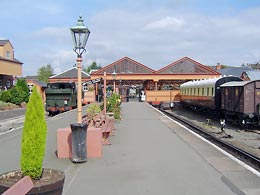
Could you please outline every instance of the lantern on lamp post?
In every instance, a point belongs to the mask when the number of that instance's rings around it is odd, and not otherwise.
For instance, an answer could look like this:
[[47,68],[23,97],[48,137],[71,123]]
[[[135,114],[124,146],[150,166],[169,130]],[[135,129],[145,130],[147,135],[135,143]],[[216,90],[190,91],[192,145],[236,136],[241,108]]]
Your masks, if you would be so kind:
[[82,85],[81,76],[82,64],[81,66],[82,58],[82,54],[86,51],[85,47],[90,33],[89,29],[84,25],[82,17],[80,16],[77,22],[76,26],[74,26],[70,28],[73,40],[74,46],[73,50],[77,53],[77,63],[78,75],[78,79],[77,102],[77,110],[78,116],[77,114],[78,119],[78,123],[82,123]]
[[73,38],[74,46],[73,50],[77,53],[77,68],[78,76],[77,74],[78,79],[77,83],[77,121],[78,123],[71,124],[72,136],[72,151],[71,158],[72,162],[78,163],[79,162],[86,162],[87,160],[86,147],[86,137],[87,123],[82,124],[82,85],[81,76],[82,64],[81,66],[82,58],[82,54],[86,51],[85,48],[90,32],[88,28],[84,25],[82,17],[80,16],[76,25],[76,26],[70,28],[71,32]]
[[117,72],[116,74],[115,68],[112,74],[113,82],[113,90],[115,94],[116,92],[116,85],[115,84],[116,78]]

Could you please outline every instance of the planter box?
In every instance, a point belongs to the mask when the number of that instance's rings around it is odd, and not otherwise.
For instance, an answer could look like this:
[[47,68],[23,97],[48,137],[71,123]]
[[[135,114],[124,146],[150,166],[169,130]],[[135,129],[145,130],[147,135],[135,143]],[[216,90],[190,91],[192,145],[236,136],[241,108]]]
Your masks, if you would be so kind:
[[[102,157],[102,135],[101,128],[89,127],[87,129],[86,144],[87,158],[98,158]],[[71,146],[72,148],[71,141],[71,128],[69,127],[67,128],[61,128],[57,130],[57,154],[58,158],[71,158]]]

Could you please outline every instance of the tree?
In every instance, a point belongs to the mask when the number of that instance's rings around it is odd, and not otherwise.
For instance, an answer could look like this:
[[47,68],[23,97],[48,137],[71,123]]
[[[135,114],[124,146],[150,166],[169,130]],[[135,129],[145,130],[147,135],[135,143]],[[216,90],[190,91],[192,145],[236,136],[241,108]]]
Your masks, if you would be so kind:
[[42,174],[42,164],[45,152],[46,142],[47,130],[47,126],[45,118],[44,106],[40,95],[37,91],[36,87],[34,85],[33,91],[29,99],[27,106],[24,125],[22,133],[21,156],[20,162],[21,168],[23,175],[27,175],[34,179],[39,179]]
[[45,65],[47,66],[43,66],[39,68],[37,74],[38,72],[38,80],[40,81],[44,81],[42,82],[48,83],[48,79],[53,73],[53,69],[50,64]]
[[91,73],[89,72],[93,69],[98,69],[103,68],[99,65],[97,65],[97,64],[94,60],[91,65],[86,68],[85,70],[87,73]]
[[30,96],[29,92],[29,88],[27,84],[25,79],[18,79],[16,85],[20,90],[21,92],[21,96],[22,102],[28,102],[29,100],[29,96]]

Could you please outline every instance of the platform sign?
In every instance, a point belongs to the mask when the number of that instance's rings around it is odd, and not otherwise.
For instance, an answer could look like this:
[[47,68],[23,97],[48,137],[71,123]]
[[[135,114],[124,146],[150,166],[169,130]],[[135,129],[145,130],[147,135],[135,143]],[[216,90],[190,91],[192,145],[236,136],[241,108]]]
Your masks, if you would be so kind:
[[84,84],[83,82],[84,87],[85,85],[89,85],[97,83],[101,81],[102,80],[101,76],[100,78],[97,78],[92,80],[86,81]]

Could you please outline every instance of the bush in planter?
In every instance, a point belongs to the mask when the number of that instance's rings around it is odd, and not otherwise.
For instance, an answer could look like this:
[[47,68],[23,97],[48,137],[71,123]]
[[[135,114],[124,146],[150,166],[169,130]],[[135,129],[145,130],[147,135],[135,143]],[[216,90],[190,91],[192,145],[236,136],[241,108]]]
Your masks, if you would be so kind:
[[90,104],[87,108],[87,112],[86,110],[87,114],[87,116],[89,123],[97,113],[101,112],[101,110],[100,105],[93,103],[94,104]]
[[110,96],[112,97],[107,98],[107,112],[113,112],[114,114],[114,118],[116,119],[120,119],[120,115],[121,107],[120,109],[121,102],[120,95],[119,95],[115,93],[114,93]]
[[23,131],[22,135],[21,154],[21,158],[20,162],[23,175],[27,175],[34,179],[40,178],[42,173],[42,164],[45,152],[46,141],[47,129],[44,112],[44,108],[41,96],[37,93],[36,87],[34,87],[27,106]]
[[13,171],[8,172],[0,175],[0,194],[4,192],[13,185],[21,179],[26,175],[32,177],[34,186],[27,194],[34,195],[62,195],[64,180],[65,182],[65,176],[64,172],[59,170],[42,168],[42,164],[45,152],[47,129],[46,123],[44,115],[44,109],[42,99],[38,93],[35,87],[34,87],[27,107],[24,126],[22,135],[21,154],[21,170]]

